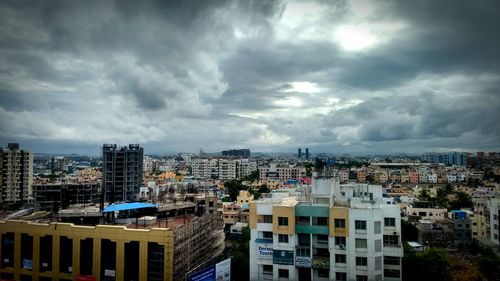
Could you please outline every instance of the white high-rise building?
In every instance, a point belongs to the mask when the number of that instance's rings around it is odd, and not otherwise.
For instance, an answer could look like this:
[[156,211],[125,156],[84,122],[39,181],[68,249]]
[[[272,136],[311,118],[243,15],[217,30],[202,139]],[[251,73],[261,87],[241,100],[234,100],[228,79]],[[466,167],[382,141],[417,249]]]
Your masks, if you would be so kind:
[[498,198],[493,198],[488,200],[488,204],[490,219],[490,240],[498,246],[500,246],[500,199]]
[[211,177],[211,173],[212,169],[211,161],[207,159],[196,159],[191,162],[192,171],[192,175],[196,178],[202,178],[206,179]]
[[0,202],[14,202],[23,200],[30,201],[33,199],[32,193],[33,175],[33,154],[29,151],[19,149],[19,144],[15,143],[9,143],[7,148],[1,148],[0,153]]
[[237,175],[236,171],[237,169],[237,162],[233,160],[221,159],[219,159],[218,162],[219,180],[226,180],[235,179]]
[[240,160],[234,160],[237,161],[237,177],[240,179],[244,178],[248,176],[253,172],[257,170],[257,166],[256,162],[249,161],[249,159],[244,159]]
[[339,184],[339,179],[326,177],[314,178],[312,186],[295,190],[283,190],[272,192],[272,197],[250,203],[250,227],[251,231],[250,250],[250,280],[278,280],[282,279],[297,280],[401,280],[401,260],[403,253],[401,238],[400,210],[398,206],[384,204],[381,186],[364,184]]

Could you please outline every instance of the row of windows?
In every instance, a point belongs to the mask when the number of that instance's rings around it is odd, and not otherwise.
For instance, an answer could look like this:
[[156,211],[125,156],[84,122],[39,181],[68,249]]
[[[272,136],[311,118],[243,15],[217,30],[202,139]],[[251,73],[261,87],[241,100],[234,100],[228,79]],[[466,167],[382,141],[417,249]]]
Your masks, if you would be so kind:
[[[328,226],[328,218],[324,217],[313,217],[313,225],[324,226]],[[355,230],[367,230],[367,222],[363,220],[355,220]],[[384,218],[384,227],[396,227],[396,218]],[[334,219],[334,224],[335,228],[345,228],[346,223],[344,219]],[[278,217],[278,226],[288,226],[288,217]],[[309,217],[302,217],[298,216],[300,217],[296,217],[296,221],[300,224],[309,224]],[[263,223],[272,223],[272,215],[263,215]],[[379,223],[378,221],[374,223]]]
[[[390,277],[394,277],[399,278],[400,274],[399,270],[386,269],[384,272],[385,276]],[[263,275],[271,275],[272,277],[273,271],[273,265],[262,265],[262,271]],[[289,269],[278,269],[278,278],[289,279]],[[335,275],[336,280],[341,281],[347,281],[347,273],[343,272],[336,272]],[[329,269],[317,269],[318,277],[329,278]],[[356,275],[356,281],[367,281],[369,276],[363,275]],[[382,280],[382,275],[377,275],[375,280]],[[364,262],[361,258],[359,262]]]
[[[399,246],[399,235],[383,235],[383,246]],[[367,239],[357,238],[355,240],[355,248],[367,248]],[[346,237],[339,236],[335,236],[334,241],[336,246],[346,245]],[[328,244],[328,235],[316,235],[317,243],[322,244]],[[283,234],[278,234],[278,243],[289,243],[289,235]],[[381,240],[375,240],[375,252],[382,252],[382,245]],[[273,232],[262,232],[262,238],[267,239],[273,239]],[[309,246],[309,240],[307,239],[304,241],[298,243],[305,246]],[[303,240],[303,236],[299,236],[299,240]]]

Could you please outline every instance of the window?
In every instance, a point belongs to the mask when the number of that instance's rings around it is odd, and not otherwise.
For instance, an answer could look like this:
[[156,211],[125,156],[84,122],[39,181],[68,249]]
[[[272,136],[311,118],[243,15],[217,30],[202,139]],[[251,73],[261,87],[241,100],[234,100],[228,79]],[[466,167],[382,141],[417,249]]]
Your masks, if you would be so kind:
[[368,276],[362,275],[356,275],[356,281],[368,281]]
[[336,272],[336,280],[339,281],[346,281],[347,279],[347,274],[344,272]]
[[346,255],[340,254],[336,254],[335,257],[335,263],[346,263]]
[[328,235],[319,235],[318,233],[317,238],[317,243],[322,244],[328,244]]
[[271,275],[272,277],[273,273],[273,266],[271,265],[262,265],[262,271],[264,275]]
[[395,218],[384,218],[384,223],[385,227],[394,227],[396,226],[396,222]]
[[263,223],[272,223],[272,215],[263,215]]
[[314,248],[314,251],[313,256],[320,257],[322,257],[329,258],[330,256],[329,250],[325,248]]
[[296,224],[303,225],[310,225],[310,217],[306,216],[297,216],[296,219]]
[[318,269],[318,277],[329,278],[329,269]]
[[334,222],[335,228],[345,228],[345,219],[335,219]]
[[358,230],[366,230],[366,221],[356,220],[355,223],[355,229]]
[[346,243],[346,238],[344,237],[339,236],[335,236],[335,245],[344,245],[345,247]]
[[328,218],[324,217],[314,217],[313,220],[313,225],[323,226],[327,226],[328,224]]
[[383,240],[384,246],[398,246],[399,244],[399,240],[397,235],[385,235],[383,236],[384,242]]
[[377,256],[376,258],[375,256],[375,270],[381,270],[382,268],[382,258],[381,256]]
[[286,269],[279,269],[278,272],[278,277],[281,278],[287,278],[285,279],[289,278],[289,271]]
[[365,239],[355,239],[355,244],[356,248],[367,248],[367,240]]
[[392,277],[399,278],[400,276],[400,272],[399,270],[389,269],[384,269],[384,276],[387,277]]
[[279,226],[288,226],[288,217],[278,217]]
[[382,281],[383,280],[382,275],[376,275],[375,277],[375,281]]
[[288,235],[278,234],[278,239],[279,243],[288,243],[289,241],[289,237]]
[[262,238],[265,239],[273,239],[273,234],[272,232],[264,231],[266,232],[262,232]]
[[375,223],[374,221],[374,233],[376,234],[380,234],[381,232],[381,223],[380,221],[376,221]]
[[296,250],[296,256],[303,257],[310,257],[310,248],[308,247],[297,247]]
[[356,257],[356,266],[367,266],[367,258],[365,257]]
[[427,215],[427,213],[425,212],[419,212],[418,215],[422,217],[428,216]]
[[301,246],[311,247],[310,246],[310,234],[300,233],[298,234],[297,235],[298,241],[298,245]]
[[385,256],[384,257],[384,264],[389,265],[400,265],[400,259],[399,257]]
[[375,240],[375,252],[382,252],[382,240],[378,239],[380,240]]

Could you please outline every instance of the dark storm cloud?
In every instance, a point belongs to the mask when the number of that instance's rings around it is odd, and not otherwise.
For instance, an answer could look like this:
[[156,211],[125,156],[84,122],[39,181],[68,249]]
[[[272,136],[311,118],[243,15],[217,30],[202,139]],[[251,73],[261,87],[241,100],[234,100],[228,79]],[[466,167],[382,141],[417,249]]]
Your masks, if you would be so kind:
[[[0,6],[0,137],[36,145],[39,140],[41,148],[51,149],[50,142],[64,149],[73,149],[81,143],[86,148],[104,142],[140,142],[162,152],[162,144],[176,150],[220,149],[235,146],[247,146],[259,150],[284,150],[303,144],[325,150],[427,151],[434,149],[499,149],[500,67],[500,5],[495,1],[404,1],[355,3],[356,1],[217,1],[4,1]],[[338,30],[346,26],[355,28],[347,38],[337,36]],[[374,43],[358,50],[365,40],[372,38]]]

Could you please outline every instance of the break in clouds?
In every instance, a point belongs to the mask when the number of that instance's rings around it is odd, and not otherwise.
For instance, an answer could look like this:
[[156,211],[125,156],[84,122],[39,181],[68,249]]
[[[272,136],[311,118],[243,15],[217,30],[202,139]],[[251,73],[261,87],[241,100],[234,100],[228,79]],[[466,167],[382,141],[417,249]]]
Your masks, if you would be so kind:
[[500,143],[500,3],[493,1],[203,1],[15,1],[0,3],[0,139],[3,143],[15,141],[37,152],[74,152],[98,154],[101,143],[142,143],[147,153],[181,151],[215,151],[232,147],[248,147],[255,151],[293,151],[298,147],[309,147],[313,150],[327,152],[409,152],[463,150],[499,150]]

